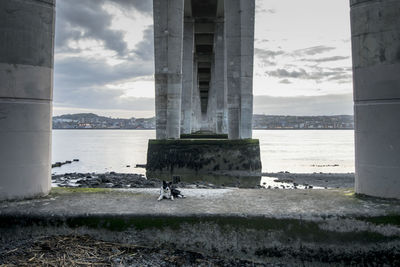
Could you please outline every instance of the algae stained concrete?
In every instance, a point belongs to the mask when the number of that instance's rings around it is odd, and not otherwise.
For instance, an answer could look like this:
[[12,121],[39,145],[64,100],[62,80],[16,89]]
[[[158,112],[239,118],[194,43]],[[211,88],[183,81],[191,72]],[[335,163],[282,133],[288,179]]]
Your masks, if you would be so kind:
[[193,250],[215,255],[264,261],[276,258],[284,259],[289,261],[301,256],[302,261],[312,260],[331,261],[356,260],[380,253],[383,257],[397,255],[400,251],[400,202],[395,200],[386,200],[356,197],[352,191],[338,190],[264,190],[218,189],[211,190],[187,189],[181,191],[188,197],[174,201],[157,201],[158,189],[134,189],[128,190],[94,189],[67,189],[57,188],[46,198],[27,201],[0,202],[0,244],[5,247],[10,241],[44,235],[73,234],[87,234],[105,240],[141,244],[148,246],[171,245],[179,249]]
[[233,174],[239,172],[249,175],[261,175],[261,164],[259,140],[254,139],[236,140],[212,139],[183,139],[179,140],[149,140],[147,156],[146,175],[150,178],[156,178],[171,179],[174,175],[181,176],[183,179],[192,177],[196,177],[202,180],[202,176],[208,174],[215,174],[223,172]]

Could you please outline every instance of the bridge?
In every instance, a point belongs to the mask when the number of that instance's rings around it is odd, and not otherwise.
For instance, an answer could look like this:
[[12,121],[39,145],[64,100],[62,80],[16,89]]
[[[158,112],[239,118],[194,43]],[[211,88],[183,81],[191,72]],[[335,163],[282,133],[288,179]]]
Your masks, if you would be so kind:
[[[254,152],[258,143],[251,139],[254,24],[254,0],[191,0],[154,0],[156,113],[157,121],[157,139],[153,143],[157,145],[173,142],[190,144],[192,139],[182,140],[180,135],[203,131],[218,135],[227,134],[228,138],[221,141],[222,146],[230,146],[233,150],[238,146],[248,147]],[[48,194],[51,188],[51,124],[54,58],[55,0],[5,0],[0,2],[0,199],[28,198]],[[400,127],[399,121],[400,106],[400,2],[389,0],[351,0],[352,49],[353,61],[355,117],[355,127],[356,193],[380,197],[400,198]],[[256,171],[260,169],[256,162],[245,163],[242,168]],[[214,149],[218,145],[209,145]]]

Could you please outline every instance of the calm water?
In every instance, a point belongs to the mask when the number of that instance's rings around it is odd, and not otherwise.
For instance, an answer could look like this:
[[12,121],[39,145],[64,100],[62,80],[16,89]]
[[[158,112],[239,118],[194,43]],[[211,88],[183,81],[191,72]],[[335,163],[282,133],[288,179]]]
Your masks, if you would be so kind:
[[[260,140],[263,172],[274,172],[285,171],[302,173],[319,172],[354,172],[354,132],[349,130],[255,130],[252,135]],[[106,172],[110,171],[144,173],[143,169],[133,167],[137,164],[146,164],[147,140],[155,138],[155,130],[53,130],[53,157],[52,162],[71,160],[76,158],[81,161],[53,169],[53,173],[82,172]]]

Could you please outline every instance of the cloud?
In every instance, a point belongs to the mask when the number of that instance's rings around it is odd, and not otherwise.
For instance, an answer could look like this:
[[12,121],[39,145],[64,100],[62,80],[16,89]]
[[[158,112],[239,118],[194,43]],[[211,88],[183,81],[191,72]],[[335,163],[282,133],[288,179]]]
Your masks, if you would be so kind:
[[262,13],[275,14],[276,12],[276,10],[274,9],[269,9],[263,8],[259,5],[256,5],[256,13]]
[[303,68],[299,68],[294,70],[287,70],[290,68],[279,68],[275,70],[269,71],[265,73],[271,77],[274,77],[282,79],[286,79],[291,78],[309,80],[314,80],[318,82],[327,81],[339,81],[342,83],[346,83],[351,81],[352,76],[351,69],[345,68],[321,68],[313,65],[312,70],[307,71]]
[[116,82],[137,77],[152,75],[154,72],[154,68],[152,62],[134,61],[126,61],[114,66],[108,65],[105,59],[86,58],[76,57],[69,57],[71,58],[60,59],[56,61],[55,68],[55,86],[57,90],[63,90],[63,88],[69,89],[71,88],[97,86],[105,85],[109,83]]
[[103,8],[104,0],[97,1],[73,0],[65,0],[57,2],[57,23],[56,46],[58,48],[65,48],[70,40],[92,39],[100,41],[104,44],[105,48],[115,51],[118,55],[123,56],[127,53],[127,43],[123,40],[124,36],[123,32],[111,29],[112,15],[110,14]]
[[334,47],[319,45],[321,46],[316,46],[303,49],[295,50],[293,53],[294,56],[314,55],[320,54],[331,51],[337,49]]
[[151,0],[108,0],[114,3],[118,4],[126,8],[131,8],[135,9],[140,12],[148,15],[152,14],[152,5],[153,1]]
[[257,48],[256,47],[254,51],[255,55],[256,55],[263,58],[275,58],[276,56],[284,54],[285,52],[281,50],[276,51],[263,49]]
[[79,40],[86,39],[99,41],[103,44],[105,48],[116,52],[121,57],[127,56],[129,52],[127,44],[124,39],[124,32],[111,28],[113,16],[104,8],[104,4],[108,3],[117,5],[125,11],[134,9],[144,14],[151,14],[152,8],[152,1],[148,0],[62,0],[57,2],[56,38],[56,50],[60,52],[80,52],[74,51],[68,45],[70,40]]
[[[353,115],[353,98],[352,94],[330,94],[332,95],[312,96],[278,97],[266,96],[254,96],[254,114],[279,115],[312,116],[325,115]],[[118,90],[104,90],[88,89],[79,92],[79,96],[67,105],[63,105],[59,104],[57,108],[63,110],[63,112],[57,112],[58,115],[70,112],[77,112],[75,107],[80,108],[84,108],[86,112],[96,111],[98,114],[99,111],[107,113],[115,110],[119,111],[113,115],[119,117],[121,113],[125,117],[131,117],[137,114],[146,114],[147,117],[154,113],[154,98],[121,97],[122,92]],[[97,105],[95,101],[86,101],[95,95],[99,96]]]
[[56,102],[57,107],[81,108],[101,110],[122,110],[145,111],[154,111],[154,98],[132,97],[128,97],[124,95],[124,91],[119,89],[97,88],[81,88],[77,90],[64,91],[63,99],[68,99],[68,101]]
[[259,48],[255,48],[254,51],[254,55],[260,59],[264,64],[272,66],[274,66],[278,64],[272,60],[276,59],[274,58],[277,56],[285,54],[285,52],[281,50],[274,51],[272,50],[263,49]]
[[[148,27],[143,33],[145,37],[130,51],[125,40],[125,32],[114,29],[112,23],[115,16],[106,8],[110,5],[114,5],[123,12],[125,16],[130,16],[136,12],[146,15],[152,15],[152,0],[58,0],[57,4],[56,37],[56,50],[54,80],[54,99],[56,108],[67,107],[101,109],[109,110],[113,109],[154,110],[154,100],[149,101],[146,99],[126,96],[128,89],[113,89],[128,80],[144,77],[148,77],[154,75],[153,50],[153,32],[152,27]],[[95,41],[103,45],[102,51],[106,52],[110,50],[115,52],[115,56],[90,56],[82,50],[71,46],[71,41],[80,41],[83,40]]]
[[302,59],[302,61],[306,61],[320,63],[336,61],[345,60],[351,58],[348,56],[333,56],[331,57],[327,57],[316,59]]
[[154,71],[152,62],[134,61],[127,61],[117,65],[113,66],[108,65],[104,59],[67,58],[62,60],[57,60],[55,67],[55,85],[54,96],[55,106],[62,106],[87,107],[101,109],[132,109],[140,107],[151,106],[146,102],[137,101],[137,98],[125,97],[125,90],[119,89],[112,89],[107,85],[112,84],[114,85],[129,79],[152,75]]
[[293,83],[288,80],[288,79],[284,79],[279,82],[279,83],[284,84],[290,84]]
[[311,96],[279,97],[265,96],[254,96],[254,114],[279,115],[293,115],[302,116],[325,115],[353,115],[353,98],[352,94],[343,94],[337,95],[331,94],[333,95]]
[[153,61],[154,59],[154,32],[152,24],[151,26],[147,26],[149,27],[144,30],[143,36],[143,40],[138,43],[135,48],[134,52],[137,57],[143,60],[149,61]]
[[300,68],[299,70],[291,71],[289,71],[285,69],[277,69],[273,71],[270,71],[266,72],[269,76],[281,78],[294,78],[309,79],[309,75],[304,69]]

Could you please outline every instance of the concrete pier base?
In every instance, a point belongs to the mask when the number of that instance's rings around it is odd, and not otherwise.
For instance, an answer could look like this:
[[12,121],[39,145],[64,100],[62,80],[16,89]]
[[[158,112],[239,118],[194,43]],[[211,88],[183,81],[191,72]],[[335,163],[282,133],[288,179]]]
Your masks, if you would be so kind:
[[179,176],[185,179],[198,178],[200,181],[204,175],[221,175],[219,174],[246,176],[253,175],[257,175],[261,176],[261,164],[259,140],[254,139],[238,140],[210,139],[182,139],[180,140],[149,140],[147,157],[146,174],[148,178],[170,179],[174,176]]

